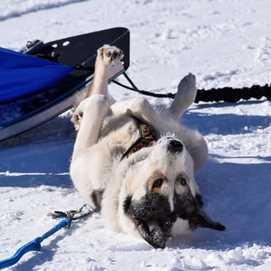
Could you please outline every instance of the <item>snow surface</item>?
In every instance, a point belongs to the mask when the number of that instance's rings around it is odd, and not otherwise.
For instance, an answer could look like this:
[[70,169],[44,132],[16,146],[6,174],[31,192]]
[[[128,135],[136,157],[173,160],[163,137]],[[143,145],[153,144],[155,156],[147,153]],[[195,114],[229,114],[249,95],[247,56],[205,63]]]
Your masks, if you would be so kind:
[[[209,213],[227,226],[227,230],[223,233],[207,230],[198,230],[191,236],[174,238],[164,250],[156,250],[144,243],[122,234],[113,233],[104,227],[104,223],[98,214],[85,221],[73,225],[70,230],[63,230],[45,242],[41,252],[29,253],[12,270],[200,270],[253,270],[264,271],[271,270],[271,154],[271,117],[270,102],[264,100],[258,101],[252,100],[235,104],[214,104],[202,103],[193,106],[185,116],[185,123],[200,130],[208,139],[210,151],[210,159],[197,177]],[[173,91],[181,77],[190,72],[196,73],[199,88],[230,86],[237,87],[270,82],[271,60],[271,39],[270,0],[255,1],[251,0],[167,0],[137,0],[123,1],[119,0],[87,1],[59,0],[0,0],[0,45],[12,49],[19,49],[29,40],[38,38],[46,41],[67,36],[118,26],[128,27],[131,31],[131,59],[130,74],[141,88]],[[46,216],[52,210],[63,210],[80,207],[83,202],[72,186],[68,173],[68,167],[74,140],[74,134],[68,115],[64,114],[45,125],[12,140],[0,146],[0,190],[1,196],[0,215],[0,259],[11,255],[17,247],[44,232],[56,223]],[[136,95],[112,85],[112,93],[118,100]],[[169,100],[150,99],[157,106]]]

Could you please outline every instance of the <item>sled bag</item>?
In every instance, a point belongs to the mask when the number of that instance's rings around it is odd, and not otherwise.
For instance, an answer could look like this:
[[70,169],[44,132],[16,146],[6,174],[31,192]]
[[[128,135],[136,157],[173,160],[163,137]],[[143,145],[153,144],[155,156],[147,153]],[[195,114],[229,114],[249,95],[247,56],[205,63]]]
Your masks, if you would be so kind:
[[18,98],[43,91],[44,90],[53,86],[71,72],[74,68],[52,62],[32,56],[12,51],[4,48],[0,48],[0,103],[10,102]]

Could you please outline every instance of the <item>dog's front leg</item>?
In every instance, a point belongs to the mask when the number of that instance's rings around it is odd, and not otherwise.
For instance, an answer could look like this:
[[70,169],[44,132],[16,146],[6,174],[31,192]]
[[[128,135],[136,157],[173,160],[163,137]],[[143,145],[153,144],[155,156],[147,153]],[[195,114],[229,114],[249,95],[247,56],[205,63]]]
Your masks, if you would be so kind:
[[121,50],[113,46],[106,45],[98,49],[95,65],[95,70],[93,82],[88,91],[88,97],[82,101],[76,109],[73,115],[73,121],[78,132],[75,143],[72,159],[74,159],[88,148],[97,143],[100,131],[103,121],[109,110],[109,105],[107,89],[108,83],[108,79],[121,70],[123,66],[121,62],[122,54]]

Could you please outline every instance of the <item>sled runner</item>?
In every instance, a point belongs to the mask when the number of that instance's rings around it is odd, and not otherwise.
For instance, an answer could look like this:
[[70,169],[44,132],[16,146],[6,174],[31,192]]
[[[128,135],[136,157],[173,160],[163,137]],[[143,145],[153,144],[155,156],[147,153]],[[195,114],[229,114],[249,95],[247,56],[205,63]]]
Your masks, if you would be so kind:
[[97,49],[105,44],[114,45],[123,50],[124,54],[124,70],[110,78],[111,81],[129,67],[129,31],[125,28],[113,28],[105,30],[67,38],[46,43],[37,40],[27,44],[25,48],[20,52],[16,52],[6,49],[0,48],[0,141],[16,135],[39,125],[62,113],[72,107],[77,92],[81,90],[92,80]]

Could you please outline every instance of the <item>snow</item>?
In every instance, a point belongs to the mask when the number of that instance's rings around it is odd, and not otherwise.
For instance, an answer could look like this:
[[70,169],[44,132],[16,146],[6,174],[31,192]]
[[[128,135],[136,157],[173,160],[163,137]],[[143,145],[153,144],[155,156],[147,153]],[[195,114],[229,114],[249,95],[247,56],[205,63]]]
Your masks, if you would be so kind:
[[[225,233],[200,229],[189,236],[182,236],[169,241],[166,250],[154,250],[146,244],[123,234],[116,234],[105,228],[101,217],[97,214],[85,221],[75,224],[68,230],[63,230],[45,242],[41,252],[29,253],[12,270],[209,270],[251,270],[266,271],[271,269],[271,173],[271,117],[270,102],[263,99],[259,101],[253,99],[245,102],[218,104],[199,103],[194,105],[186,114],[184,122],[189,126],[199,129],[207,138],[210,150],[210,158],[207,164],[199,173],[197,177],[209,213],[227,226]],[[139,0],[123,1],[119,0],[87,1],[59,0],[2,0],[0,4],[0,45],[12,49],[20,49],[27,40],[36,39],[48,40],[119,26],[129,27],[131,34],[131,65],[128,72],[139,86],[146,89],[158,89],[162,92],[173,91],[181,77],[190,72],[196,73],[199,88],[205,88],[229,86],[236,87],[269,83],[271,67],[270,0],[228,0],[167,0]],[[0,145],[0,190],[1,196],[0,215],[0,260],[10,255],[22,244],[45,232],[56,223],[46,215],[51,211],[79,208],[84,203],[73,187],[68,174],[68,167],[74,140],[73,129],[67,113],[25,134]],[[136,95],[112,85],[112,93],[118,100]],[[149,99],[156,105],[165,104],[168,100]]]
[[85,0],[53,0],[55,1],[49,0],[2,0],[0,4],[1,15],[0,16],[0,21],[11,19],[11,18],[20,16],[25,15],[29,13],[42,10],[46,10],[52,8],[60,7],[65,5],[74,3],[78,2],[82,2]]

